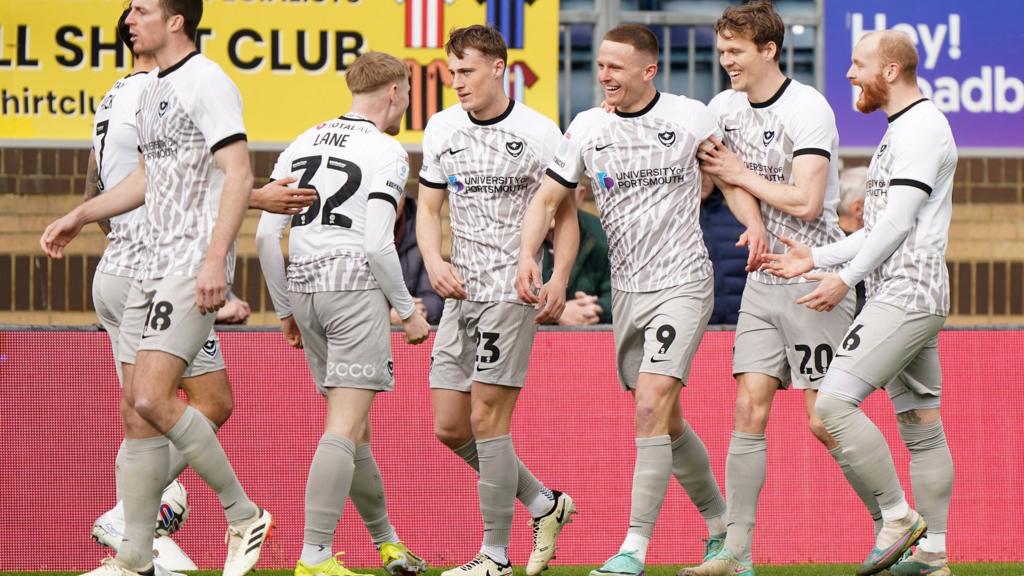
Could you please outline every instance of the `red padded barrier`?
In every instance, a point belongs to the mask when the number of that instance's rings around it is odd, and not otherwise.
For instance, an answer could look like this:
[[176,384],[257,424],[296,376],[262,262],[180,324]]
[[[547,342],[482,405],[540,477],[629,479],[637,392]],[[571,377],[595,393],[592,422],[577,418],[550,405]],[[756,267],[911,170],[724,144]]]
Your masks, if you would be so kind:
[[[0,332],[0,511],[0,570],[78,570],[92,568],[105,553],[88,539],[91,521],[114,503],[113,462],[121,434],[117,410],[118,389],[106,334],[93,332],[7,332]],[[598,564],[616,551],[627,527],[634,449],[631,400],[616,383],[611,332],[540,332],[536,339],[528,381],[515,415],[513,433],[518,455],[547,486],[572,493],[580,512],[559,543],[557,564]],[[944,378],[943,419],[957,468],[948,539],[951,558],[957,561],[1020,561],[1024,556],[1024,424],[1024,358],[1024,333],[1011,331],[949,331],[940,336]],[[301,353],[287,347],[278,333],[232,332],[220,334],[236,399],[234,416],[219,435],[250,497],[276,514],[277,530],[262,567],[294,566],[301,544],[304,487],[309,463],[322,429],[324,403],[315,392]],[[383,473],[393,523],[409,546],[437,566],[461,563],[478,551],[481,533],[474,474],[434,438],[427,380],[431,343],[410,347],[393,335],[397,391],[379,396],[373,411],[374,451]],[[871,544],[871,521],[824,448],[808,432],[801,394],[788,391],[777,396],[768,432],[769,468],[755,535],[756,562],[859,562]],[[683,393],[684,413],[707,445],[716,477],[722,486],[735,389],[730,373],[733,332],[708,332],[701,345],[689,387]],[[648,555],[649,562],[679,564],[696,562],[702,550],[703,521],[673,480]],[[223,563],[224,518],[216,498],[190,470],[181,477],[190,492],[191,518],[177,539],[201,568],[217,568]],[[376,566],[378,561],[357,513],[349,503],[338,530],[336,546],[350,566]],[[900,441],[888,399],[879,393],[864,405],[895,448],[897,467],[909,492],[908,455]],[[517,505],[512,537],[512,560],[522,566],[528,556],[531,536],[524,507]]]

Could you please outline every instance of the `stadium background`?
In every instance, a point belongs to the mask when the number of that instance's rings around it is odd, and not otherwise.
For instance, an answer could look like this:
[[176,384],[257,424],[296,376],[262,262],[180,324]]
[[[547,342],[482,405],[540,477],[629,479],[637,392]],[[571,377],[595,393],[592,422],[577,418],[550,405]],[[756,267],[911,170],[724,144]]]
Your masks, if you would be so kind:
[[[54,326],[94,324],[90,282],[105,241],[94,226],[86,230],[63,261],[49,262],[37,247],[38,235],[48,222],[78,204],[84,186],[91,113],[52,114],[24,112],[24,94],[91,95],[98,99],[120,74],[112,27],[121,0],[0,0],[0,394],[0,503],[9,521],[0,522],[0,569],[87,569],[103,554],[85,538],[92,519],[111,504],[113,451],[120,434],[116,411],[116,382],[105,335],[91,330],[54,330]],[[949,114],[960,146],[948,256],[953,295],[950,324],[976,329],[943,333],[944,417],[958,467],[951,523],[950,553],[954,560],[1024,560],[1024,500],[1017,488],[1024,480],[1021,397],[1024,305],[1024,142],[1021,131],[1024,66],[1017,55],[1024,33],[1015,28],[1024,6],[992,0],[777,0],[789,28],[781,62],[786,73],[825,92],[837,112],[844,164],[866,164],[885,121],[849,113],[850,89],[842,79],[855,26],[909,24],[934,58],[922,74],[933,86],[958,85],[961,111]],[[728,84],[717,63],[711,26],[728,0],[546,0],[376,0],[321,2],[207,0],[208,51],[240,85],[245,99],[255,175],[263,182],[284,144],[309,124],[342,112],[347,102],[340,71],[359,48],[392,51],[408,61],[414,76],[414,102],[402,138],[418,166],[418,133],[430,113],[452,102],[439,40],[450,26],[490,20],[500,24],[511,44],[509,90],[562,124],[598,99],[592,64],[595,40],[620,21],[650,24],[664,45],[658,88],[706,100]],[[516,421],[520,454],[544,480],[581,498],[583,512],[567,533],[559,563],[597,563],[616,545],[628,511],[628,479],[632,469],[631,412],[615,381],[610,332],[543,332],[535,347],[529,385]],[[282,520],[270,565],[290,566],[300,536],[302,485],[323,417],[300,355],[284,347],[277,333],[225,332],[224,347],[236,395],[236,414],[222,434],[242,477]],[[479,528],[473,479],[432,436],[424,377],[428,348],[395,346],[399,392],[383,397],[375,409],[376,445],[399,533],[436,564],[451,564],[473,552]],[[852,492],[806,430],[801,401],[794,395],[781,395],[770,428],[770,468],[757,534],[758,562],[856,561],[868,544],[869,527]],[[721,482],[734,388],[728,374],[732,333],[724,330],[706,336],[683,405],[708,446]],[[677,487],[672,489],[649,556],[653,562],[680,562],[698,557],[702,524]],[[201,542],[219,542],[223,525],[211,494],[187,471],[194,513],[181,543],[201,566],[217,566],[222,552]],[[276,325],[252,241],[258,215],[250,212],[241,232],[235,291],[254,308],[250,326]],[[373,565],[367,538],[350,506],[338,542],[354,565]],[[529,532],[520,509],[513,538],[513,561],[525,559]],[[869,404],[894,447],[900,444],[883,398]],[[551,445],[567,446],[572,460],[551,462]],[[452,496],[451,508],[431,496],[436,489]],[[302,38],[310,47],[301,64],[295,45]],[[906,451],[897,449],[899,469],[906,480]]]

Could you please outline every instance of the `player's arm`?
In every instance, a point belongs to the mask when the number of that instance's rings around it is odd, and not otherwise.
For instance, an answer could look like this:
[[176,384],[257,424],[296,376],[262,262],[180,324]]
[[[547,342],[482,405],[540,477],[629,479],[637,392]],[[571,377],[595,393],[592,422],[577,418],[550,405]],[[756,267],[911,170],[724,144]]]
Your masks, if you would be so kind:
[[766,270],[776,276],[788,279],[796,277],[809,272],[816,268],[822,268],[836,266],[843,264],[854,258],[864,242],[866,234],[863,228],[853,234],[837,242],[813,248],[784,236],[780,236],[779,240],[789,248],[785,254],[766,253],[763,257],[763,263]]
[[429,334],[429,326],[424,315],[419,313],[404,281],[401,265],[394,241],[394,225],[396,217],[397,201],[391,192],[370,192],[367,207],[367,221],[364,239],[364,249],[371,272],[386,297],[399,316],[406,334],[406,342],[417,344],[425,340]]
[[144,204],[146,181],[143,162],[140,157],[139,167],[112,189],[83,203],[67,214],[48,225],[40,239],[40,244],[44,252],[50,257],[56,259],[62,258],[64,249],[78,234],[86,224],[97,222],[132,210]]
[[540,309],[535,319],[536,324],[555,322],[560,318],[565,306],[567,284],[577,255],[579,243],[579,228],[576,203],[570,194],[569,200],[564,200],[559,204],[554,216],[553,255],[553,268],[551,276],[541,289],[538,295]]
[[[516,284],[517,295],[525,302],[538,305],[541,301],[539,292],[542,288],[542,274],[534,258],[540,248],[553,220],[561,212],[560,207],[566,204],[572,211],[572,215],[576,245],[572,247],[572,258],[567,262],[559,262],[557,251],[555,255],[555,269],[552,274],[557,273],[559,266],[572,266],[578,246],[578,223],[576,219],[574,202],[566,200],[575,189],[575,184],[566,181],[549,169],[526,211],[523,221]],[[567,223],[561,222],[563,228],[570,228]],[[556,229],[556,244],[558,232]],[[564,285],[562,291],[564,299]]]
[[248,208],[253,179],[247,145],[244,139],[239,139],[218,148],[212,156],[225,176],[216,222],[213,229],[204,262],[197,278],[197,304],[201,313],[214,312],[224,304],[227,286],[226,258],[236,238],[243,219]]
[[736,243],[737,247],[748,246],[748,259],[745,269],[748,273],[759,268],[761,258],[769,252],[768,232],[764,224],[758,199],[753,196],[740,187],[727,184],[716,177],[709,177],[724,194],[727,206],[736,218],[746,229]]
[[807,221],[816,220],[820,215],[822,210],[829,169],[830,157],[819,154],[824,151],[816,150],[812,153],[801,154],[793,158],[792,173],[793,184],[773,183],[747,168],[737,154],[727,149],[721,141],[714,137],[710,140],[714,146],[701,151],[698,157],[703,161],[703,169],[725,184],[741,188],[760,200],[786,213]]
[[452,264],[444,260],[441,253],[442,241],[442,230],[441,211],[445,197],[445,188],[438,188],[431,183],[427,184],[422,179],[419,188],[416,222],[416,232],[417,242],[434,291],[443,298],[465,299],[466,295],[464,281]]
[[250,196],[249,209],[256,209],[279,214],[294,214],[299,212],[310,205],[316,200],[317,194],[315,190],[310,188],[292,188],[288,186],[296,181],[292,175],[272,181],[262,187],[253,189]]
[[255,241],[263,277],[268,289],[275,312],[282,325],[282,331],[286,341],[291,347],[302,348],[301,338],[294,320],[287,288],[285,259],[280,243],[284,231],[290,223],[291,216],[266,212],[261,216],[257,229]]
[[[99,195],[101,191],[99,187],[99,169],[94,148],[90,150],[86,175],[85,188],[83,196],[83,201],[87,201]],[[109,235],[111,230],[109,218],[96,222],[105,235]]]

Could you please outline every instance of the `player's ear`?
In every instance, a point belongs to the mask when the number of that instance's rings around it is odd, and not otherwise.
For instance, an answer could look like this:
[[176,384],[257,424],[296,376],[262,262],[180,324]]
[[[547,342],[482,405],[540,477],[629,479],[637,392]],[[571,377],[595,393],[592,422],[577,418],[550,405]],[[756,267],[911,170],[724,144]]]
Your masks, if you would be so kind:
[[768,41],[760,50],[766,61],[774,60],[776,55],[778,51],[778,47],[774,41]]
[[505,61],[499,58],[494,59],[493,71],[495,77],[503,77],[505,71],[506,65]]
[[168,20],[168,30],[171,32],[177,32],[182,30],[184,26],[184,18],[182,14],[177,14],[172,16]]
[[657,73],[658,69],[657,63],[651,63],[646,66],[644,70],[643,77],[644,80],[647,81],[653,80]]

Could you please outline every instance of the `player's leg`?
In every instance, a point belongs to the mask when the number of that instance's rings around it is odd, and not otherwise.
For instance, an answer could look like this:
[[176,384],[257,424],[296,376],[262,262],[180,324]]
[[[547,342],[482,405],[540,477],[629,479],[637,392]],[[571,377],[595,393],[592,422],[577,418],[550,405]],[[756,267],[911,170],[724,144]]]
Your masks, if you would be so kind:
[[891,305],[869,302],[848,332],[826,376],[815,405],[815,410],[832,436],[839,444],[851,467],[876,496],[883,516],[883,527],[876,538],[875,547],[857,572],[872,575],[890,566],[924,533],[925,523],[919,514],[909,507],[895,471],[891,454],[882,434],[860,408],[861,403],[875,390],[889,382],[908,365],[937,333],[942,324],[943,318],[905,310]]
[[683,417],[681,407],[675,404],[671,418],[669,433],[672,440],[672,471],[673,475],[686,492],[706,523],[709,537],[705,542],[705,557],[709,557],[722,548],[726,531],[726,504],[710,466],[710,462],[706,446],[693,428]]
[[427,564],[423,559],[412,552],[400,539],[390,520],[381,473],[371,449],[372,426],[369,415],[364,422],[363,430],[355,450],[353,475],[349,495],[381,556],[382,565],[389,574],[404,574],[424,572],[427,568]]
[[946,531],[954,474],[953,464],[943,428],[939,406],[941,394],[941,367],[939,361],[936,339],[930,342],[902,373],[886,386],[896,411],[900,434],[911,455],[910,472],[913,491],[917,508],[927,524],[927,531],[913,555],[889,569],[894,576],[931,574],[937,576],[947,576],[950,572],[946,556]]
[[480,472],[478,487],[481,512],[484,524],[484,538],[481,551],[501,567],[510,566],[507,552],[516,491],[518,484],[518,462],[510,433],[511,418],[520,389],[474,381],[472,395],[472,411],[471,420],[479,458]]
[[856,304],[853,291],[831,311],[822,313],[810,309],[795,302],[817,287],[817,282],[783,286],[780,291],[785,293],[785,301],[777,304],[786,311],[779,316],[787,342],[787,352],[791,369],[792,387],[803,391],[810,429],[812,433],[827,449],[872,517],[876,536],[882,525],[882,517],[876,498],[850,466],[838,445],[829,433],[813,409],[817,394],[826,372],[852,321]]
[[[143,282],[146,289],[153,293],[136,359],[136,376],[134,381],[135,409],[148,421],[165,435],[184,457],[188,464],[218,495],[229,524],[228,553],[224,571],[225,576],[242,576],[254,566],[273,525],[271,515],[258,507],[248,498],[207,419],[193,407],[185,404],[177,395],[176,391],[185,366],[185,359],[191,362],[205,345],[213,326],[214,314],[199,314],[195,301],[195,278],[170,276],[159,280]],[[171,379],[161,364],[168,362],[167,357],[174,357],[182,363]]]
[[857,495],[867,509],[872,518],[873,528],[876,537],[882,526],[882,516],[876,497],[870,489],[851,467],[840,446],[828,432],[824,424],[814,410],[818,394],[818,390],[804,389],[805,406],[811,432],[826,448]]

